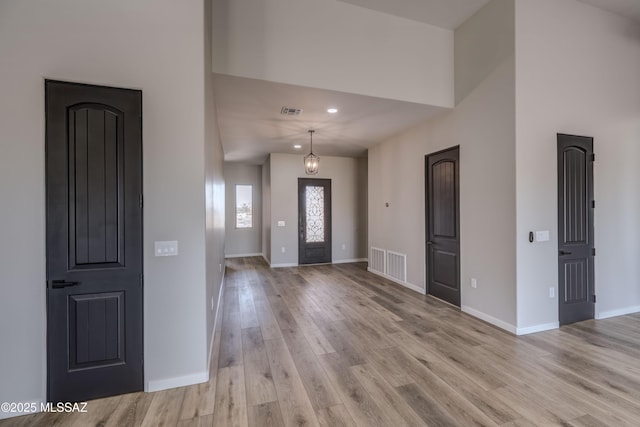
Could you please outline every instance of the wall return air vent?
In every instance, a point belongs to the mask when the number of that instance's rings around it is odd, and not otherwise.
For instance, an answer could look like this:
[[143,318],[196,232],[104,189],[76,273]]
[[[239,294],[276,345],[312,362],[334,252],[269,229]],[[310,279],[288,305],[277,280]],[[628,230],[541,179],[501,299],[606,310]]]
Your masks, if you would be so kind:
[[288,107],[284,106],[281,110],[281,114],[283,115],[292,116],[297,116],[301,114],[303,110],[304,109]]

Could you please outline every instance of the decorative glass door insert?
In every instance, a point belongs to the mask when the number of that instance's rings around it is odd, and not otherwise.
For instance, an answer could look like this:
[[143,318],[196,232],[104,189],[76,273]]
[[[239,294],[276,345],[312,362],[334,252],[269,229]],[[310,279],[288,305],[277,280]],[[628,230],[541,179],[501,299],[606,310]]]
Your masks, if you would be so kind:
[[325,238],[324,215],[324,187],[318,186],[307,186],[305,191],[306,211],[306,243],[317,242],[324,242]]

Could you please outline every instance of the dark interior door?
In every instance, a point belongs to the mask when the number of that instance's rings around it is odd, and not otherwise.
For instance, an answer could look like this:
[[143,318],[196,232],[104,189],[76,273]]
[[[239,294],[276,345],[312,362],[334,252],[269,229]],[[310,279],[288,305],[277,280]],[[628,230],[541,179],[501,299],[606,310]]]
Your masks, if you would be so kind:
[[594,318],[595,301],[594,286],[594,231],[593,210],[594,206],[593,193],[593,138],[558,134],[557,138],[558,148],[558,225],[559,273],[559,317],[560,325]]
[[459,146],[426,156],[425,174],[426,180],[426,222],[427,292],[436,297],[459,307],[460,303],[460,269],[459,196]]
[[48,397],[50,401],[77,401],[141,390],[143,386],[142,293],[142,210],[141,203],[142,181],[141,91],[92,86],[53,81],[46,81],[47,290],[47,323]]
[[299,264],[331,263],[332,259],[331,234],[331,179],[313,179],[299,178],[298,184],[299,218]]

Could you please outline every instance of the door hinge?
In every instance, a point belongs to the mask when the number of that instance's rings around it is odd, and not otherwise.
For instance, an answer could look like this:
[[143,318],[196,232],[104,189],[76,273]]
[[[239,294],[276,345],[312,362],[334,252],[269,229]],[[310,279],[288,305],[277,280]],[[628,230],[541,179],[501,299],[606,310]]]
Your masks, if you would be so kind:
[[140,192],[139,197],[139,207],[142,208],[143,208],[143,196]]
[[594,199],[592,202],[592,208],[595,208],[595,203],[596,203]]
[[595,256],[596,254],[596,249],[594,248],[592,248],[592,256]]
[[594,162],[595,162],[595,154],[591,154],[591,161]]
[[143,287],[144,277],[143,273],[142,275],[141,273],[139,276],[139,284],[141,288]]
[[592,295],[592,302],[595,303],[596,303],[596,295],[594,295],[596,294]]

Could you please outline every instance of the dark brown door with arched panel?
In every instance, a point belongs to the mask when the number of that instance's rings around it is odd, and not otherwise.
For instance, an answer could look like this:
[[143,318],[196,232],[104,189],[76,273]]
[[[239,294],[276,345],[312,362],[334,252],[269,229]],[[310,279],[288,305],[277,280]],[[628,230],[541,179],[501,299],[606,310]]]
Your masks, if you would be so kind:
[[83,400],[143,390],[142,282],[142,162],[141,91],[76,84],[56,81],[45,81],[46,101],[47,319],[48,400],[54,402]]
[[460,307],[460,255],[459,168],[459,146],[449,149],[428,155],[425,162],[426,214],[426,252],[427,274],[427,292],[435,297]]
[[593,149],[593,138],[560,134],[557,137],[558,153],[558,205],[559,293],[559,321],[561,325],[594,318],[595,304],[594,281],[594,217],[593,164],[594,160]]

